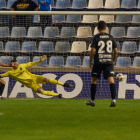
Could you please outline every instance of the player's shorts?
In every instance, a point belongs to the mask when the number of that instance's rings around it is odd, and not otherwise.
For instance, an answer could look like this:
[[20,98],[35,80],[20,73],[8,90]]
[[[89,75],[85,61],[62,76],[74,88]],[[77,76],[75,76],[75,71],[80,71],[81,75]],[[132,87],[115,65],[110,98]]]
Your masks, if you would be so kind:
[[40,75],[35,75],[33,76],[32,77],[32,81],[33,81],[29,87],[34,91],[37,92],[37,89],[41,87],[39,84],[45,84],[45,82],[43,82],[44,77]]
[[91,75],[93,77],[95,77],[99,79],[102,72],[103,72],[104,78],[105,79],[107,79],[109,77],[114,77],[114,68],[113,64],[94,64],[93,67]]

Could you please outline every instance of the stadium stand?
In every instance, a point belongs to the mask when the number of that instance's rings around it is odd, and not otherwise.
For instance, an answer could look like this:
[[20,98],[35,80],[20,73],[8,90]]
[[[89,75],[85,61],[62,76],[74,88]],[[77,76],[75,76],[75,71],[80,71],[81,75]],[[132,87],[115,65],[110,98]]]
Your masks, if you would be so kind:
[[9,36],[9,27],[0,27],[0,38],[4,38]]
[[[97,26],[96,28],[95,26],[93,35],[95,35],[99,33],[97,29]],[[106,27],[106,33],[110,34],[109,33],[109,29],[110,28]]]
[[7,7],[5,8],[10,9],[13,4],[16,0],[8,0],[7,5]]
[[52,22],[53,24],[58,23],[64,23],[65,21],[65,16],[63,15],[52,15]]
[[120,45],[119,41],[116,41],[116,45],[117,45],[118,52],[120,52],[120,48],[121,50]]
[[138,56],[134,57],[133,63],[133,67],[140,67],[140,57],[136,57]]
[[64,65],[64,58],[61,56],[51,56],[49,60],[49,67],[63,67]]
[[46,27],[44,31],[44,34],[43,38],[54,38],[59,36],[59,31],[58,27]]
[[131,23],[131,15],[117,15],[116,18],[115,23]]
[[70,52],[70,45],[68,41],[57,41],[55,47],[55,52],[59,53],[63,53]]
[[68,56],[66,60],[66,64],[65,67],[80,67],[81,65],[81,61],[80,56]]
[[122,36],[125,36],[125,28],[123,27],[112,27],[111,30],[110,34],[115,38],[122,38]]
[[1,40],[0,43],[0,52],[4,52],[3,42]]
[[39,44],[38,52],[41,53],[53,52],[54,51],[53,48],[53,42],[51,41],[41,41]]
[[89,0],[88,7],[86,8],[91,9],[98,9],[103,8],[103,0]]
[[131,66],[131,58],[129,57],[118,57],[116,63],[116,67],[127,67]]
[[[40,63],[39,63],[34,67],[47,67],[47,59],[46,59]],[[34,56],[33,58],[33,62],[38,61],[40,58],[40,56]]]
[[80,9],[87,8],[87,4],[86,0],[73,0],[72,3],[72,5],[71,9]]
[[85,38],[92,37],[92,32],[91,27],[78,27],[77,34],[77,36],[75,37],[80,38]]
[[114,15],[100,15],[99,21],[103,20],[104,21],[107,23],[113,23],[114,21]]
[[75,37],[75,28],[73,27],[62,27],[60,35],[61,38],[68,38]]
[[26,38],[37,38],[42,37],[42,28],[40,27],[29,27],[28,32]]
[[80,23],[81,21],[81,15],[67,15],[66,22],[67,23]]
[[20,43],[17,41],[8,41],[5,46],[5,52],[19,52],[20,50]]
[[28,56],[18,56],[16,59],[18,63],[19,64],[26,63],[30,62],[30,57]]
[[140,15],[133,15],[132,19],[132,23],[140,23]]
[[40,15],[34,15],[33,22],[34,23],[40,23]]
[[96,15],[83,15],[83,18],[82,23],[94,23],[98,22],[98,16]]
[[136,0],[122,0],[121,4],[121,8],[126,9],[136,8]]
[[85,67],[89,68],[89,56],[84,56],[83,60],[82,65],[81,67]]
[[1,56],[0,59],[2,63],[6,64],[10,64],[10,63],[13,58],[12,56]]
[[106,0],[105,3],[105,7],[103,8],[109,9],[113,9],[120,8],[120,0]]
[[56,2],[56,6],[54,7],[56,10],[59,9],[66,9],[70,8],[70,0],[57,0]]
[[0,0],[0,10],[6,7],[5,0]]
[[36,52],[37,50],[36,46],[36,42],[34,41],[26,41],[22,43],[21,53],[22,52],[27,52],[25,53],[32,52]]

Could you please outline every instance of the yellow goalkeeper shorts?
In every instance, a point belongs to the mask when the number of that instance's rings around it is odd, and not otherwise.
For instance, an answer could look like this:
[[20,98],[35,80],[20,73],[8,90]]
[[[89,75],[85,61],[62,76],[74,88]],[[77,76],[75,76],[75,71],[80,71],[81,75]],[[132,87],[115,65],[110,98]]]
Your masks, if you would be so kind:
[[45,82],[43,82],[44,77],[39,75],[35,75],[33,76],[32,77],[32,81],[33,81],[29,87],[34,91],[37,92],[37,89],[41,87],[39,84],[45,84]]

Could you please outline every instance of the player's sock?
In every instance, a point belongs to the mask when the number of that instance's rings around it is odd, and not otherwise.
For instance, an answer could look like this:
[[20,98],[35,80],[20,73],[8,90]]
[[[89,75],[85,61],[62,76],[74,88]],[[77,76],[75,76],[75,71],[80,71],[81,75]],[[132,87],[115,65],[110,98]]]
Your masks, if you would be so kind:
[[114,83],[113,83],[111,84],[110,85],[110,89],[112,100],[116,98],[116,87]]
[[42,90],[41,93],[48,96],[58,96],[58,94],[56,93],[52,93],[54,92]]
[[62,83],[56,80],[47,78],[47,82],[53,84],[64,85]]
[[95,100],[96,88],[96,84],[91,84],[91,100],[94,101]]
[[0,87],[0,96],[2,96],[3,91],[5,87],[5,84],[1,84]]

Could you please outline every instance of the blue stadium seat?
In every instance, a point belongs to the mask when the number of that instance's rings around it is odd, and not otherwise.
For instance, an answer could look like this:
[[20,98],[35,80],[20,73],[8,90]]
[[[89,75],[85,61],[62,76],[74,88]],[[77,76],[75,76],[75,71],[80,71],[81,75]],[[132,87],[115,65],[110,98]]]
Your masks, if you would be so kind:
[[0,9],[2,9],[6,7],[5,0],[0,0]]
[[121,8],[129,9],[134,8],[136,8],[136,0],[122,0],[121,4]]
[[140,42],[139,45],[137,53],[140,53]]
[[27,36],[25,37],[28,38],[37,38],[42,37],[42,28],[40,27],[29,27]]
[[87,26],[88,27],[78,27],[77,34],[77,36],[75,37],[80,38],[85,38],[92,37],[92,32],[91,27]]
[[74,41],[72,44],[71,51],[69,52],[74,53],[82,53],[86,51],[86,42],[84,41]]
[[125,38],[138,38],[140,35],[140,27],[128,27],[127,34],[128,35],[123,37]]
[[115,38],[122,38],[122,36],[125,36],[125,28],[123,27],[112,27],[111,30],[110,34]]
[[55,9],[65,9],[70,8],[70,0],[57,0],[56,3]]
[[82,65],[81,67],[85,67],[89,68],[89,56],[84,56],[83,60]]
[[140,57],[136,57],[138,56],[134,57],[133,63],[133,67],[140,67]]
[[49,67],[63,67],[64,65],[64,58],[61,56],[51,56],[49,60]]
[[86,0],[73,0],[72,5],[72,7],[70,8],[75,9],[80,9],[87,8],[87,4]]
[[118,57],[116,63],[116,67],[127,67],[131,66],[131,58],[129,57]]
[[43,38],[54,38],[58,36],[59,36],[59,31],[58,27],[46,27],[44,31],[44,35]]
[[18,63],[19,64],[26,63],[30,62],[30,57],[28,56],[18,56],[16,59]]
[[6,64],[10,64],[10,63],[13,58],[12,56],[1,56],[0,59],[2,63]]
[[11,15],[1,15],[0,22],[0,24],[9,24],[11,21]]
[[8,0],[7,5],[7,9],[10,9],[13,4],[16,0]]
[[105,7],[103,8],[109,9],[113,9],[120,8],[120,0],[106,0],[105,3]]
[[3,52],[4,50],[3,46],[3,42],[1,40],[0,43],[0,52]]
[[34,23],[40,23],[40,15],[34,15],[33,22]]
[[[45,59],[45,60],[37,64],[35,67],[47,67],[47,59]],[[34,56],[33,58],[33,62],[40,60],[40,56]]]
[[67,23],[77,23],[81,22],[81,15],[67,15],[66,22]]
[[79,56],[68,56],[66,60],[66,64],[65,67],[80,67],[81,63],[81,60]]
[[53,42],[49,41],[41,41],[39,44],[38,52],[40,53],[53,52]]
[[116,18],[115,23],[131,23],[131,15],[117,15]]
[[89,0],[88,7],[86,8],[91,9],[98,9],[103,8],[103,0]]
[[5,48],[5,52],[19,52],[20,50],[20,43],[17,41],[10,41],[6,42]]
[[140,15],[133,15],[132,19],[132,23],[140,23]]
[[60,37],[62,38],[66,38],[75,37],[75,28],[73,27],[62,27]]
[[83,15],[83,18],[82,23],[94,23],[98,22],[98,16],[96,15]]
[[14,38],[21,38],[26,36],[26,31],[25,27],[13,27],[11,32],[11,36],[9,37]]
[[27,41],[22,43],[22,47],[21,52],[27,52],[25,53],[32,52],[36,52],[37,51],[36,46],[36,42],[34,41]]
[[38,5],[39,4],[38,0],[31,0],[33,1]]
[[65,15],[52,15],[52,23],[64,23],[65,21]]
[[105,21],[107,23],[114,23],[114,15],[100,15],[99,21]]
[[138,0],[138,3],[137,8],[140,9],[140,0]]
[[116,43],[117,46],[118,51],[119,53],[121,49],[120,48],[120,44],[117,40]]
[[70,52],[70,45],[68,41],[57,41],[55,47],[55,52],[65,53],[66,52]]
[[9,27],[0,27],[0,38],[4,38],[9,36]]
[[136,42],[132,41],[131,42],[129,41],[125,41],[124,43],[123,41],[122,47],[122,51],[120,51],[120,53],[125,54],[132,54],[136,52],[137,51],[137,47]]

